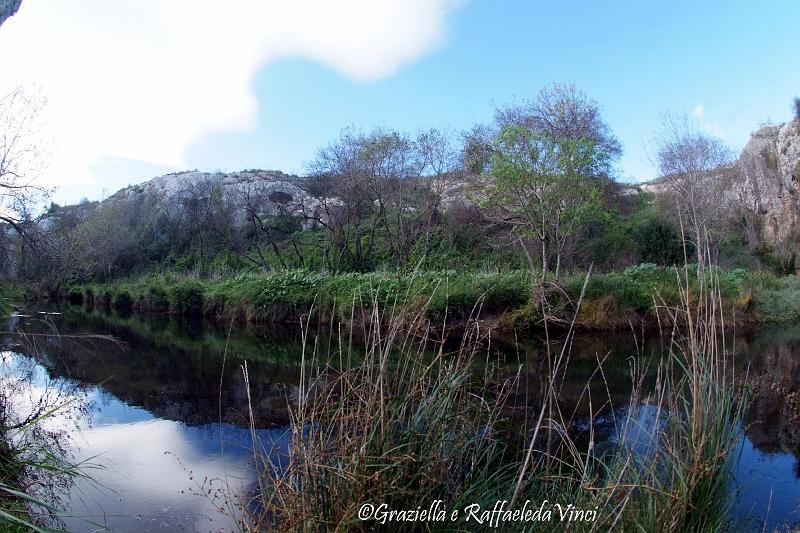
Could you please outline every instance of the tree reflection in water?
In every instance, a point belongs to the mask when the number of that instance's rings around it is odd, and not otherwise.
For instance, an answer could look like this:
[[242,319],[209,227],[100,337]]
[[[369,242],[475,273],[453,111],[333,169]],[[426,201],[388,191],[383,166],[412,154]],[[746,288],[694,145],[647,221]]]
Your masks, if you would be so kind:
[[52,376],[36,361],[50,358],[49,346],[71,343],[91,342],[98,337],[90,335],[66,336],[60,335],[46,315],[34,317],[14,314],[7,323],[0,338],[0,462],[2,466],[3,482],[10,490],[20,492],[16,497],[7,490],[0,498],[0,502],[16,500],[15,507],[25,505],[34,524],[52,528],[63,527],[62,508],[72,489],[76,476],[89,479],[92,466],[89,462],[74,463],[76,428],[90,424],[91,406],[85,390],[78,381]]

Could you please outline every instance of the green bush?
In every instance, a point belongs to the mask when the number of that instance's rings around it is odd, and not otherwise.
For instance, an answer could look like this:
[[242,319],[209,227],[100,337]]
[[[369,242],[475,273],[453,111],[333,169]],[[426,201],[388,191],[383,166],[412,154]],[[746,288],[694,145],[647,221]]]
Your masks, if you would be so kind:
[[800,292],[793,289],[772,289],[759,291],[753,295],[754,308],[760,319],[767,321],[786,321],[796,319],[800,317]]
[[303,270],[293,270],[265,277],[260,283],[260,290],[253,300],[253,307],[258,318],[269,319],[281,319],[290,315],[303,313],[309,310],[316,297],[320,284],[322,275]]
[[143,306],[149,311],[159,313],[163,313],[167,311],[169,307],[169,303],[166,291],[159,286],[150,286],[147,290],[143,299]]
[[194,280],[188,280],[176,284],[168,289],[169,306],[171,311],[178,314],[191,315],[198,315],[203,313],[203,287],[201,283]]
[[114,309],[124,312],[129,312],[132,308],[134,303],[133,299],[129,293],[124,291],[116,294],[113,299],[113,305]]
[[[666,266],[683,263],[684,257],[683,239],[673,224],[661,218],[650,218],[633,231],[634,252],[637,260],[644,263],[654,263]],[[687,253],[691,255],[692,251],[687,249]]]

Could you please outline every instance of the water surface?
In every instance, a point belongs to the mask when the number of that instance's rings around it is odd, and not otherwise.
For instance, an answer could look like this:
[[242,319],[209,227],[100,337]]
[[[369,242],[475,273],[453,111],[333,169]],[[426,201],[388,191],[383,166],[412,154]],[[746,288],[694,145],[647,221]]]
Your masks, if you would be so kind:
[[[252,457],[253,436],[274,452],[277,462],[286,449],[287,405],[296,398],[301,354],[300,327],[225,327],[203,321],[140,317],[68,307],[33,308],[12,322],[29,337],[6,336],[2,353],[6,370],[24,365],[35,368],[32,388],[65,385],[86,407],[73,423],[58,421],[74,458],[102,467],[91,471],[92,481],[78,478],[59,504],[65,509],[63,520],[70,531],[94,531],[104,527],[117,531],[227,531],[240,510],[225,504],[234,496],[245,503],[257,486]],[[800,423],[800,323],[764,329],[735,339],[737,372],[756,377],[753,400],[744,420],[736,470],[732,474],[737,491],[731,515],[761,530],[765,519],[769,528],[800,524]],[[631,363],[660,351],[658,339],[634,342],[633,333],[577,337],[562,391],[562,400],[577,405],[577,420],[586,406],[579,402],[587,377],[596,371],[598,360],[603,360],[603,379],[592,380],[593,397],[610,397],[617,410],[626,408],[631,384]],[[533,337],[512,348],[499,343],[492,355],[511,368],[522,365],[525,385],[535,397],[542,380],[544,365],[543,340]],[[330,341],[330,332],[319,331],[323,343]],[[250,426],[250,405],[254,414],[252,432]],[[250,386],[244,383],[245,364]],[[58,330],[58,338],[45,334]],[[85,335],[110,335],[112,339]]]

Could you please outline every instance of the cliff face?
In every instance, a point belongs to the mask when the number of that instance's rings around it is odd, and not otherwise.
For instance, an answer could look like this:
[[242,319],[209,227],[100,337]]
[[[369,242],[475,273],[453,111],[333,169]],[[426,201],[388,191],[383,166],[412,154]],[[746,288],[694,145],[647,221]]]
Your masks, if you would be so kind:
[[22,0],[0,0],[0,26],[10,17],[16,13],[20,6]]
[[732,188],[739,206],[746,214],[754,217],[758,225],[759,236],[763,242],[772,245],[777,251],[795,251],[800,239],[800,192],[797,187],[800,177],[800,122],[796,120],[779,126],[767,126],[755,132],[744,149],[739,161],[739,179],[735,180]]

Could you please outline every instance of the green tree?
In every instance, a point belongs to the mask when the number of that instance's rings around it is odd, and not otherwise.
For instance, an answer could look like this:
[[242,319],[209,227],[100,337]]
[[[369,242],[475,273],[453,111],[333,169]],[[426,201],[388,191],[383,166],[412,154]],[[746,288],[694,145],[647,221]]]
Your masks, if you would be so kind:
[[510,125],[502,128],[496,141],[485,203],[494,219],[510,226],[533,269],[535,252],[528,246],[532,240],[539,249],[542,280],[549,272],[551,259],[555,261],[554,274],[558,280],[564,248],[569,239],[575,235],[590,221],[602,216],[604,211],[597,182],[590,177],[609,163],[608,155],[595,140],[587,139],[556,139],[548,133],[517,125]]
[[676,264],[682,263],[684,259],[684,253],[683,240],[679,232],[672,223],[662,218],[654,217],[647,220],[633,231],[636,260],[641,263],[653,263],[670,266]]

